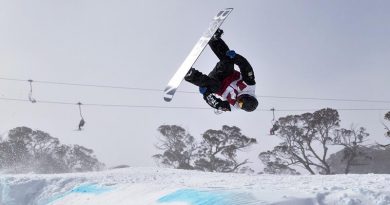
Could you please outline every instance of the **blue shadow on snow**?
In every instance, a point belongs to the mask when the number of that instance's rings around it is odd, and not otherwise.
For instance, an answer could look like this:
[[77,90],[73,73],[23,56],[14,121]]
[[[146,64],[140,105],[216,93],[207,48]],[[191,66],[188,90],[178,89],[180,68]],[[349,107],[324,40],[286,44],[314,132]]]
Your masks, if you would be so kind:
[[87,185],[82,185],[71,190],[70,193],[79,193],[96,194],[101,194],[113,190],[110,188],[102,186],[98,186],[94,184],[85,184]]
[[59,195],[55,196],[50,199],[45,203],[43,204],[50,204],[67,196],[75,193],[88,194],[93,194],[98,195],[103,193],[108,192],[112,190],[112,188],[106,187],[101,185],[93,184],[86,184],[74,188],[71,190]]
[[191,205],[232,205],[237,204],[237,202],[243,203],[244,202],[251,202],[255,201],[252,195],[247,193],[238,193],[223,191],[215,191],[211,190],[209,191],[203,190],[185,189],[181,189],[158,199],[159,203],[182,202],[188,203]]

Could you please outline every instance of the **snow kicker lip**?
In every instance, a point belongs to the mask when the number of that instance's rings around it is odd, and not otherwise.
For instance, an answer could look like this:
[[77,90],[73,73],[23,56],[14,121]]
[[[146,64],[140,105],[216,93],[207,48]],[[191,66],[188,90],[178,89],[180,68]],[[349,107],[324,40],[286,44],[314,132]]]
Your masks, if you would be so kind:
[[103,186],[99,186],[95,184],[85,184],[87,185],[82,185],[73,189],[71,192],[72,193],[82,193],[97,194],[101,194],[112,190],[111,188]]
[[112,188],[96,184],[85,184],[76,187],[71,190],[59,195],[55,196],[47,201],[45,204],[50,204],[56,201],[66,197],[69,195],[77,193],[84,194],[92,194],[97,195],[102,194],[107,192],[112,191]]
[[181,189],[162,197],[156,202],[160,203],[181,202],[188,203],[192,205],[225,205],[246,204],[255,204],[255,202],[259,202],[250,193],[240,192],[234,192],[215,190],[207,190],[185,189]]

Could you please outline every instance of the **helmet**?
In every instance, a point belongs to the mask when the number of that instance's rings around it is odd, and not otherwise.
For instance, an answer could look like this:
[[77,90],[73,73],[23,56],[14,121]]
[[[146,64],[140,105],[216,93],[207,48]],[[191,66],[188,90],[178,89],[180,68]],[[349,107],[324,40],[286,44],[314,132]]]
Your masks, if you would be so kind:
[[240,108],[248,112],[252,112],[253,111],[257,108],[258,104],[258,103],[257,99],[253,96],[247,94],[243,94],[243,95],[238,96],[238,103]]

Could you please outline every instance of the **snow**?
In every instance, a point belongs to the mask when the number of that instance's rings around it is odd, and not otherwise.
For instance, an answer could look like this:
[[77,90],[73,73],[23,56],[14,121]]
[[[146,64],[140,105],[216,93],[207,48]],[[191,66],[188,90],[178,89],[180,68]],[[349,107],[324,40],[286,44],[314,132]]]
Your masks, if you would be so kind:
[[335,175],[327,176],[317,175],[313,176],[309,175],[296,176],[284,175],[259,175],[216,173],[158,168],[150,167],[121,169],[98,172],[71,174],[43,175],[30,174],[22,175],[0,175],[0,205],[7,205],[101,205],[113,204],[118,205],[234,205],[238,204],[259,205],[263,204],[280,205],[324,205],[328,204],[347,205],[390,205],[390,175],[377,175],[373,174],[361,175]]

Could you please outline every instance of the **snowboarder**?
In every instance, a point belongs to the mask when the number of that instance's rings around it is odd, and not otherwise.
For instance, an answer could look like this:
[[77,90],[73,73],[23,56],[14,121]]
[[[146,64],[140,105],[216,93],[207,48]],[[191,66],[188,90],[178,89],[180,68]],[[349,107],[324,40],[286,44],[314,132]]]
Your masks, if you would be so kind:
[[[230,50],[226,43],[220,38],[224,30],[218,29],[209,42],[209,45],[214,53],[220,60],[211,72],[207,76],[194,68],[191,68],[184,78],[187,81],[195,85],[199,86],[199,90],[206,102],[212,107],[218,110],[225,111],[231,111],[233,107],[250,112],[254,111],[258,107],[258,102],[255,95],[255,77],[253,71],[253,69],[249,63],[244,57],[232,50]],[[240,72],[234,69],[234,64],[239,67]]]

